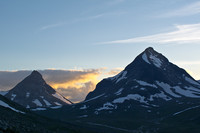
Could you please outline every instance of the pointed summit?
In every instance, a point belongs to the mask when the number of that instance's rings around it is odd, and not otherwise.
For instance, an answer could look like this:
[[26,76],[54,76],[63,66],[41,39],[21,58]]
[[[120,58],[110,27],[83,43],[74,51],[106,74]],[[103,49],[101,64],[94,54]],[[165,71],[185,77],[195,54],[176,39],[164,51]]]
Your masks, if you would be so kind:
[[50,86],[46,83],[42,76],[39,72],[34,70],[33,72],[22,81],[18,84],[5,95],[7,98],[27,108],[46,107],[54,106],[59,105],[63,105],[70,104],[72,103],[57,92]]
[[46,83],[42,76],[38,71],[34,70],[32,73],[23,80],[23,83],[30,84],[34,84],[41,85],[46,84]]
[[147,48],[146,48],[144,52],[153,52],[151,53],[156,52],[153,48],[154,47],[149,47]]
[[168,66],[168,62],[169,62],[167,58],[165,57],[160,53],[159,53],[156,51],[151,47],[148,48],[144,50],[146,51],[142,52],[142,58],[146,63],[151,64],[152,64],[158,68],[164,68],[167,64]]
[[42,76],[38,71],[34,70],[33,71],[31,74],[31,76],[38,76],[42,77]]

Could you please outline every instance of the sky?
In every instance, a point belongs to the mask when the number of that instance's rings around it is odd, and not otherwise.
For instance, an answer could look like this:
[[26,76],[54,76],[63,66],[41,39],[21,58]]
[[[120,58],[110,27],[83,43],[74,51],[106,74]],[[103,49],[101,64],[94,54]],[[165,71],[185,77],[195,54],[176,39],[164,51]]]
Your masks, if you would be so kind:
[[[4,85],[0,84],[1,90],[6,90],[12,87],[26,76],[33,70],[40,70],[50,85],[69,98],[73,94],[74,101],[83,100],[87,93],[95,88],[96,83],[103,78],[115,75],[131,62],[139,54],[146,48],[150,46],[165,56],[173,63],[184,69],[196,79],[200,79],[200,1],[194,0],[100,0],[78,0],[74,1],[70,0],[36,0],[32,1],[22,0],[0,0],[0,59],[1,63],[0,68],[0,79],[8,82]],[[53,76],[55,73],[64,78],[62,83],[55,82],[56,78],[49,80],[45,74]],[[80,80],[70,80],[62,74],[67,74],[70,72],[72,79],[82,79]],[[11,84],[8,80],[17,77]],[[21,72],[20,76],[12,76],[17,74]]]

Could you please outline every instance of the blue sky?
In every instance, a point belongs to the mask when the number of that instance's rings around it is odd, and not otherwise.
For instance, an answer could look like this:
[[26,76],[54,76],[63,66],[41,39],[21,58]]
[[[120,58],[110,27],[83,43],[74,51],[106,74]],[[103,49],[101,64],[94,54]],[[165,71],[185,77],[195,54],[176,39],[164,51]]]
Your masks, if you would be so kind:
[[133,60],[140,53],[148,46],[154,47],[157,51],[162,53],[174,63],[184,68],[197,79],[200,79],[200,1],[192,0],[114,0],[61,0],[57,1],[53,0],[36,0],[32,1],[22,0],[13,1],[9,0],[4,1],[0,0],[0,38],[0,48],[1,65],[0,69],[3,71],[8,70],[31,70],[36,69],[43,70],[48,68],[63,69],[93,69],[106,68],[108,69],[123,68]]
[[50,85],[67,98],[75,102],[83,101],[88,92],[94,90],[95,86],[102,78],[112,76],[118,73],[146,48],[150,46],[167,57],[172,62],[185,69],[196,79],[200,79],[200,1],[194,0],[75,0],[34,0],[30,1],[24,0],[0,0],[0,57],[1,61],[0,72],[0,90],[8,90],[12,88],[35,69],[40,71],[45,79]]

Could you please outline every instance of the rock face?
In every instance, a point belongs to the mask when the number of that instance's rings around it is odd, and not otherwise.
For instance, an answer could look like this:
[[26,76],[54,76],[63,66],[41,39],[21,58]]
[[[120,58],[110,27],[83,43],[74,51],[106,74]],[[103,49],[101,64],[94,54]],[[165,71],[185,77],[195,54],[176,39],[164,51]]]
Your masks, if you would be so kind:
[[70,101],[66,99],[52,88],[52,87],[47,84],[42,77],[42,75],[37,71],[33,71],[31,74],[18,84],[5,95],[5,97],[6,97],[12,101],[13,101],[27,108],[47,107],[48,107],[60,105],[67,105],[72,103]]
[[[136,57],[134,61],[128,65],[125,69],[116,76],[104,79],[98,83],[94,91],[90,92],[84,101],[69,107],[64,107],[61,109],[55,110],[51,110],[41,113],[44,115],[53,116],[59,112],[58,116],[54,117],[63,120],[67,118],[72,120],[76,119],[86,121],[93,122],[93,125],[100,125],[106,127],[111,127],[117,129],[122,129],[123,131],[134,132],[183,132],[187,131],[191,132],[191,125],[198,128],[194,132],[200,131],[200,129],[195,122],[200,122],[200,116],[198,112],[200,109],[200,83],[193,79],[184,69],[180,68],[172,63],[165,57],[150,47]],[[64,113],[68,111],[68,115]]]

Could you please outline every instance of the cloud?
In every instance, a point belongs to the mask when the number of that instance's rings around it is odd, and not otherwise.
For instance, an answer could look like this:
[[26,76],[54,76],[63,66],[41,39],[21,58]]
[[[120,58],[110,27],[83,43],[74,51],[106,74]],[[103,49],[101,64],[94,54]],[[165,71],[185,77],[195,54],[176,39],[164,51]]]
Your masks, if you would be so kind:
[[73,87],[68,86],[70,87],[66,88],[58,88],[57,91],[59,92],[67,98],[76,103],[84,100],[86,96],[90,91],[94,90],[94,89],[96,85],[94,82],[90,81],[85,83],[79,88]]
[[[50,85],[60,93],[67,98],[73,101],[74,102],[78,102],[84,100],[86,96],[89,92],[94,90],[96,85],[102,78],[99,77],[106,77],[101,75],[105,75],[110,76],[118,69],[111,70],[109,71],[113,71],[112,73],[108,74],[106,68],[100,68],[98,69],[86,69],[66,70],[47,69],[45,70],[38,70],[42,75],[46,82]],[[30,74],[33,71],[27,70],[23,70],[25,71],[0,71],[0,90],[2,91],[6,91],[11,89],[17,84]]]
[[114,12],[102,13],[91,16],[77,18],[69,21],[65,21],[52,24],[46,25],[40,28],[41,31],[49,29],[63,26],[76,23],[86,21],[98,19],[108,16],[112,16],[121,15],[125,14],[127,12],[121,11],[117,12]]
[[106,73],[106,75],[116,75],[122,71],[124,69],[122,68],[115,68]]
[[88,69],[86,70],[48,70],[40,71],[42,74],[45,80],[55,89],[64,96],[74,102],[78,102],[84,100],[87,94],[91,91],[95,89],[95,85],[98,83],[98,79],[97,79],[102,73],[103,69]]
[[65,24],[66,23],[61,22],[63,23],[57,23],[44,26],[40,28],[40,30],[44,30],[52,28],[59,27]]
[[152,35],[140,37],[130,38],[131,39],[118,40],[105,42],[97,43],[100,44],[117,44],[134,43],[138,43],[142,42],[149,43],[158,43],[162,44],[171,43],[180,43],[178,44],[187,43],[200,43],[200,23],[196,23],[198,24],[179,25],[175,25],[175,30],[170,32],[163,33]]
[[0,71],[0,90],[5,91],[6,91],[12,88],[18,83],[31,73],[31,71],[28,71],[24,70],[26,71],[20,70],[22,71]]
[[198,14],[200,13],[200,2],[197,2],[193,3],[189,5],[183,7],[169,12],[164,14],[161,14],[163,15],[158,17],[171,17],[182,16],[186,16]]
[[98,14],[96,15],[83,18],[80,18],[74,19],[70,21],[65,21],[53,24],[51,24],[41,27],[40,30],[45,30],[58,27],[64,26],[70,24],[78,23],[79,22],[91,20],[100,18],[106,15],[107,14]]

